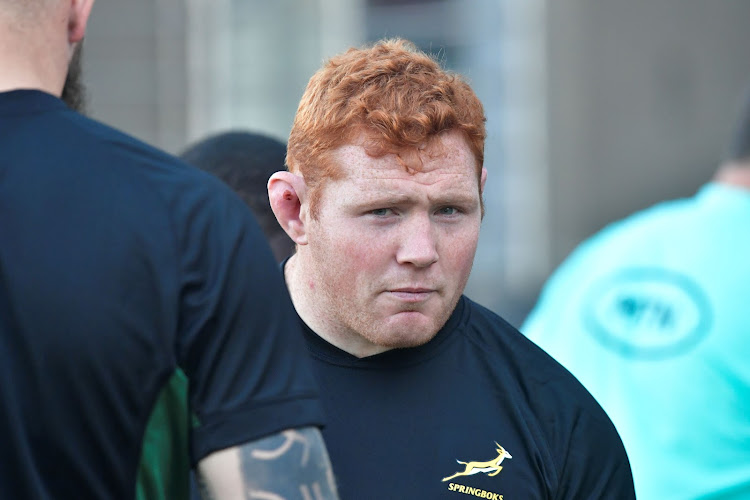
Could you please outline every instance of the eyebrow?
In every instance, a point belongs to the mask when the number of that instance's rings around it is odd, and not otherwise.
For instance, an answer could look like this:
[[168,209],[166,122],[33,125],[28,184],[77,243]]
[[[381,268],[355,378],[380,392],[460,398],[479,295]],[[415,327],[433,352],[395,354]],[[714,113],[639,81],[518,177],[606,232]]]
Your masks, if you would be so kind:
[[356,203],[358,205],[399,205],[414,202],[414,198],[406,194],[384,194],[382,195],[373,195],[361,197]]
[[[357,206],[395,206],[418,203],[415,198],[407,194],[397,194],[392,194],[374,195],[367,197],[362,197],[354,203]],[[429,198],[430,204],[441,205],[457,205],[466,206],[475,204],[479,205],[479,196],[453,193],[441,193],[435,198]]]

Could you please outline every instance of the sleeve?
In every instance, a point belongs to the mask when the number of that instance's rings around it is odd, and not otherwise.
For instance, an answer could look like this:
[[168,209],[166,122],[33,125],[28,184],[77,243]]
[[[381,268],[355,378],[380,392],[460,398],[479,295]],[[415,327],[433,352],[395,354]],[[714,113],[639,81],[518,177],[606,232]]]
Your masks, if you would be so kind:
[[309,363],[299,322],[286,289],[281,272],[259,227],[249,209],[228,189],[211,184],[214,188],[183,196],[177,210],[181,273],[179,322],[176,342],[177,362],[188,378],[189,402],[192,415],[191,459],[194,464],[211,452],[240,444],[289,428],[323,424],[323,413]]
[[635,493],[630,464],[623,444],[615,428],[602,408],[591,398],[592,407],[582,409],[572,421],[572,429],[564,435],[568,436],[563,442],[562,448],[557,455],[561,457],[558,489],[554,499],[559,500],[573,500],[587,498],[605,498],[615,500],[635,500]]

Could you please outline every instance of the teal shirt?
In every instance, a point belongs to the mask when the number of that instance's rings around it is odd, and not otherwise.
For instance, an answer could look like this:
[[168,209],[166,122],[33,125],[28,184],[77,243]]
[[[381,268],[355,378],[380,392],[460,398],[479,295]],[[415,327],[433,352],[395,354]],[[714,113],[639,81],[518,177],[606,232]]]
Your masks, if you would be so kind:
[[662,203],[609,226],[579,246],[547,282],[536,306],[520,330],[570,370],[604,407],[621,435],[631,462],[637,496],[641,500],[697,499],[730,500],[750,499],[750,191],[710,182],[692,198]]

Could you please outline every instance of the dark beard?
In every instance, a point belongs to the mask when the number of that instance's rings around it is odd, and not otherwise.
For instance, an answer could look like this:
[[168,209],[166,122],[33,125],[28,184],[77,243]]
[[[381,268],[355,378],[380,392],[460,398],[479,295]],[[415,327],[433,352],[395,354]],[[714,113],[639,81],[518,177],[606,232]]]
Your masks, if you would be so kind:
[[62,91],[61,98],[70,108],[80,113],[85,113],[86,107],[86,88],[82,81],[82,44],[79,44],[76,48],[70,62],[66,80]]

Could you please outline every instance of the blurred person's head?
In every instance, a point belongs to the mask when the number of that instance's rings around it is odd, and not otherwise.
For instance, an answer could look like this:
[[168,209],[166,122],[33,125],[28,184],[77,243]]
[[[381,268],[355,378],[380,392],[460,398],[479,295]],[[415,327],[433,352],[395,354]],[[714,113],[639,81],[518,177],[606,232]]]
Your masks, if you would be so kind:
[[737,120],[724,162],[721,165],[716,175],[716,180],[725,183],[750,189],[750,88],[746,91],[744,103],[740,108]]
[[728,155],[728,161],[739,163],[750,163],[750,88],[746,93],[744,103],[740,109],[733,133],[733,136],[729,146]]
[[352,49],[331,59],[313,75],[301,100],[289,139],[287,161],[290,171],[275,173],[269,183],[270,201],[280,223],[297,244],[297,251],[284,270],[299,315],[314,331],[333,344],[359,357],[395,348],[414,347],[430,341],[449,318],[466,285],[476,249],[482,215],[482,191],[486,175],[483,163],[485,120],[482,105],[469,85],[458,76],[443,69],[436,61],[404,40],[389,40],[364,49]]
[[0,66],[3,70],[0,74],[0,91],[19,89],[37,89],[59,96],[65,91],[66,102],[76,108],[83,102],[80,78],[80,48],[94,0],[0,0]]
[[270,176],[276,172],[284,169],[286,147],[284,143],[276,139],[260,134],[242,131],[231,131],[212,136],[199,141],[188,147],[180,156],[186,162],[210,173],[221,179],[235,191],[246,203],[255,215],[270,245],[277,260],[281,261],[294,252],[294,243],[280,226],[271,209],[266,187]]

